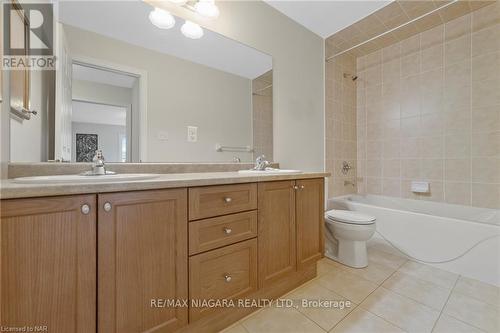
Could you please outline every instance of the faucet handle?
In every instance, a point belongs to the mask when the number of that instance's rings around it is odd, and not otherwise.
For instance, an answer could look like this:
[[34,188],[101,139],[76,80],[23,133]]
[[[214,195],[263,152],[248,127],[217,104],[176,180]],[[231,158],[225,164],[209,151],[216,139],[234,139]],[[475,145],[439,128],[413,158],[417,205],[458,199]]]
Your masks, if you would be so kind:
[[259,163],[263,162],[265,159],[265,155],[261,155],[256,158],[256,162]]

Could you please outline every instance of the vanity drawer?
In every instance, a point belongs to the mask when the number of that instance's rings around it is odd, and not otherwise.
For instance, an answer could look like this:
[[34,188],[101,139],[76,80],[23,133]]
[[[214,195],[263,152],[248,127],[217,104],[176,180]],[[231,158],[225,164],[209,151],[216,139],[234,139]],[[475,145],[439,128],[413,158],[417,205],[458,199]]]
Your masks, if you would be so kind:
[[189,254],[191,255],[249,239],[257,236],[257,211],[246,212],[202,220],[196,221],[189,223]]
[[[190,273],[189,276],[189,293],[192,304],[204,301],[240,298],[257,290],[257,238],[246,241],[190,257],[189,262]],[[196,320],[210,312],[210,308],[190,306],[190,321]]]
[[215,186],[199,187],[189,188],[189,219],[194,220],[250,210],[257,209],[257,184],[242,184]]

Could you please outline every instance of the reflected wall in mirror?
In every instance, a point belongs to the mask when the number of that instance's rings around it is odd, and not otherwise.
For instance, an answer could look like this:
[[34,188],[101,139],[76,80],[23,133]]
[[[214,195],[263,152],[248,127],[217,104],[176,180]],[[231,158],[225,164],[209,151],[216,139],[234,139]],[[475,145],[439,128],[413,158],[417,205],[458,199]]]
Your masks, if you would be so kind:
[[[196,39],[187,38],[182,32],[183,18],[175,17],[175,25],[170,29],[161,29],[150,21],[149,15],[155,8],[141,1],[98,1],[64,1],[59,3],[56,34],[58,69],[49,81],[31,85],[34,97],[43,100],[47,95],[55,99],[54,103],[30,103],[40,106],[39,116],[47,123],[42,136],[28,140],[11,131],[11,160],[15,162],[33,162],[49,160],[88,162],[92,156],[94,148],[101,149],[108,162],[215,162],[252,161],[258,155],[265,154],[270,161],[273,157],[273,99],[272,58],[266,54],[216,33],[203,29],[203,37]],[[44,154],[17,154],[28,149],[27,143],[34,140],[42,143]],[[29,127],[29,119],[15,125]]]

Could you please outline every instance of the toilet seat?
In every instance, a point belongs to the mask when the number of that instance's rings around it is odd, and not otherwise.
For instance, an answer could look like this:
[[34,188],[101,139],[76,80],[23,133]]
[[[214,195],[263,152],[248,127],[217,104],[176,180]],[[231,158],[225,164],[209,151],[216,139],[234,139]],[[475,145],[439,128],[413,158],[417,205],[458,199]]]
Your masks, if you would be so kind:
[[336,222],[357,225],[370,225],[375,223],[376,218],[372,216],[356,212],[345,210],[330,210],[325,213],[326,217],[329,222]]

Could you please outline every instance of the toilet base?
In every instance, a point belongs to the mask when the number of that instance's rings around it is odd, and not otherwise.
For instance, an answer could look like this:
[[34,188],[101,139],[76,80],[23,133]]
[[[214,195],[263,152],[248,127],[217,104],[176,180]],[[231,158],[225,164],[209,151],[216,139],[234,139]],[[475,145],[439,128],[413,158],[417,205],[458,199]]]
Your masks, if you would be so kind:
[[353,263],[355,264],[354,266],[352,261],[344,260],[343,260],[337,256],[333,255],[332,253],[326,252],[325,252],[324,256],[343,265],[348,266],[354,268],[364,268],[368,266],[368,264],[367,260],[365,264]]
[[367,250],[366,245],[366,241],[338,240],[338,261],[348,266],[355,268],[363,268],[368,266]]

